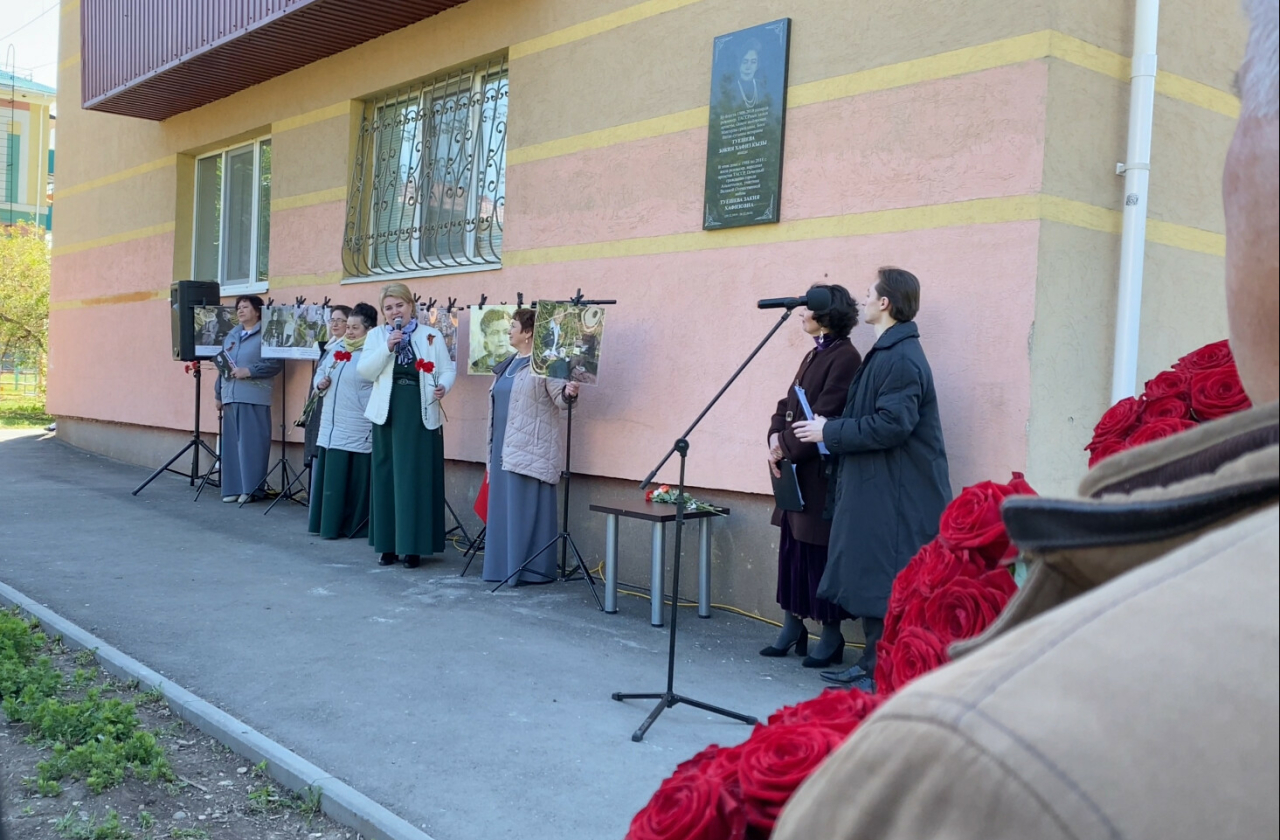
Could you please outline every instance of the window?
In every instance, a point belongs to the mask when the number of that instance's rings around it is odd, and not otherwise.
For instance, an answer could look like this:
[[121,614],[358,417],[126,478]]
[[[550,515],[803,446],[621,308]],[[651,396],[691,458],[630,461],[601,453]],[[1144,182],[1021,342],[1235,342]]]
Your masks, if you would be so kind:
[[268,275],[271,169],[271,140],[265,139],[196,159],[192,279],[216,282],[227,288],[266,285]]
[[348,218],[343,250],[344,267],[350,277],[501,267],[505,192],[505,159],[508,94],[507,63],[504,56],[400,89],[365,104],[348,199]]

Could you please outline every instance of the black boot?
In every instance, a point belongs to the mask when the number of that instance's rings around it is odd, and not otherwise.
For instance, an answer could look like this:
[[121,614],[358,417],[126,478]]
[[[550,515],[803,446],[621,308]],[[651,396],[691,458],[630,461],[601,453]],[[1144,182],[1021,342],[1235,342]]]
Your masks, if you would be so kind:
[[810,668],[825,668],[832,664],[843,664],[845,641],[840,630],[840,622],[824,623],[820,639],[812,655],[805,658],[802,666]]
[[760,655],[767,657],[785,657],[789,652],[794,645],[797,655],[806,656],[808,647],[808,632],[802,620],[794,614],[787,613],[783,625],[777,638],[773,644],[760,650]]
[[380,566],[390,566],[395,564],[399,561],[397,555],[393,553],[382,553],[379,558],[378,562]]
[[421,560],[420,556],[411,554],[412,555],[406,555],[404,559],[404,564],[406,568],[418,568],[421,564]]

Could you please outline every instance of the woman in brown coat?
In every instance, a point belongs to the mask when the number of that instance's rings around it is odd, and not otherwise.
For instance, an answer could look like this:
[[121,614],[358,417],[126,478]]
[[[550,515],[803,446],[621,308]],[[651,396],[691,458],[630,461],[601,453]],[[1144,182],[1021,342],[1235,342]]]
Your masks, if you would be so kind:
[[[825,570],[831,523],[823,517],[830,459],[821,453],[817,444],[800,442],[792,430],[792,423],[805,417],[796,386],[803,390],[814,415],[837,416],[843,410],[851,382],[862,359],[848,337],[858,318],[857,305],[843,286],[829,285],[832,301],[828,311],[817,313],[801,308],[802,329],[815,340],[815,347],[805,356],[784,398],[779,401],[768,431],[769,467],[774,476],[780,475],[779,462],[785,459],[795,466],[804,508],[798,511],[774,509],[773,524],[781,527],[777,599],[787,616],[775,642],[759,652],[764,656],[782,657],[794,646],[798,655],[806,655],[803,666],[817,668],[843,662],[844,641],[839,624],[848,615],[838,606],[817,597],[816,590]],[[822,623],[822,634],[813,654],[808,655],[808,633],[803,619],[812,619]]]

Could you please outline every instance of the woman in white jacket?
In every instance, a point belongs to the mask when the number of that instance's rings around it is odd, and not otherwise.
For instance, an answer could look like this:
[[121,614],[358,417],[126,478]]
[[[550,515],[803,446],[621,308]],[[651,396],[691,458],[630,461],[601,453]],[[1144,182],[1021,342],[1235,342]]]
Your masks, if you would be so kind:
[[317,368],[313,385],[323,396],[316,455],[312,465],[312,493],[309,508],[309,531],[325,539],[362,537],[367,533],[372,442],[372,424],[364,415],[372,389],[372,383],[358,374],[357,369],[368,331],[377,325],[377,311],[368,303],[360,303],[349,313],[344,337],[334,336],[333,346]]
[[408,287],[396,282],[381,290],[380,305],[385,324],[370,332],[356,370],[373,383],[365,415],[373,423],[369,539],[379,556],[380,565],[393,565],[402,556],[407,567],[418,567],[423,555],[439,554],[444,548],[444,483],[443,432],[444,414],[440,402],[453,385],[457,371],[439,331],[416,320],[416,306]]

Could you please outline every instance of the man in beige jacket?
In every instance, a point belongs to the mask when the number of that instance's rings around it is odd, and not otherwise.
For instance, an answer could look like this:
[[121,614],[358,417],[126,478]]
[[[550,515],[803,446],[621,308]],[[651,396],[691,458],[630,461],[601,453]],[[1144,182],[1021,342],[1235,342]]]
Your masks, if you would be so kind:
[[1024,588],[987,634],[952,651],[957,661],[917,681],[888,702],[801,787],[780,818],[774,840],[1055,840],[1101,838],[1262,840],[1279,836],[1280,640],[1278,468],[1278,253],[1280,249],[1277,96],[1277,0],[1245,0],[1251,23],[1250,45],[1238,78],[1243,110],[1227,159],[1223,189],[1227,228],[1227,294],[1231,343],[1253,409],[1105,460],[1083,481],[1079,501],[1021,498],[1005,504],[1005,522],[1033,567]]

